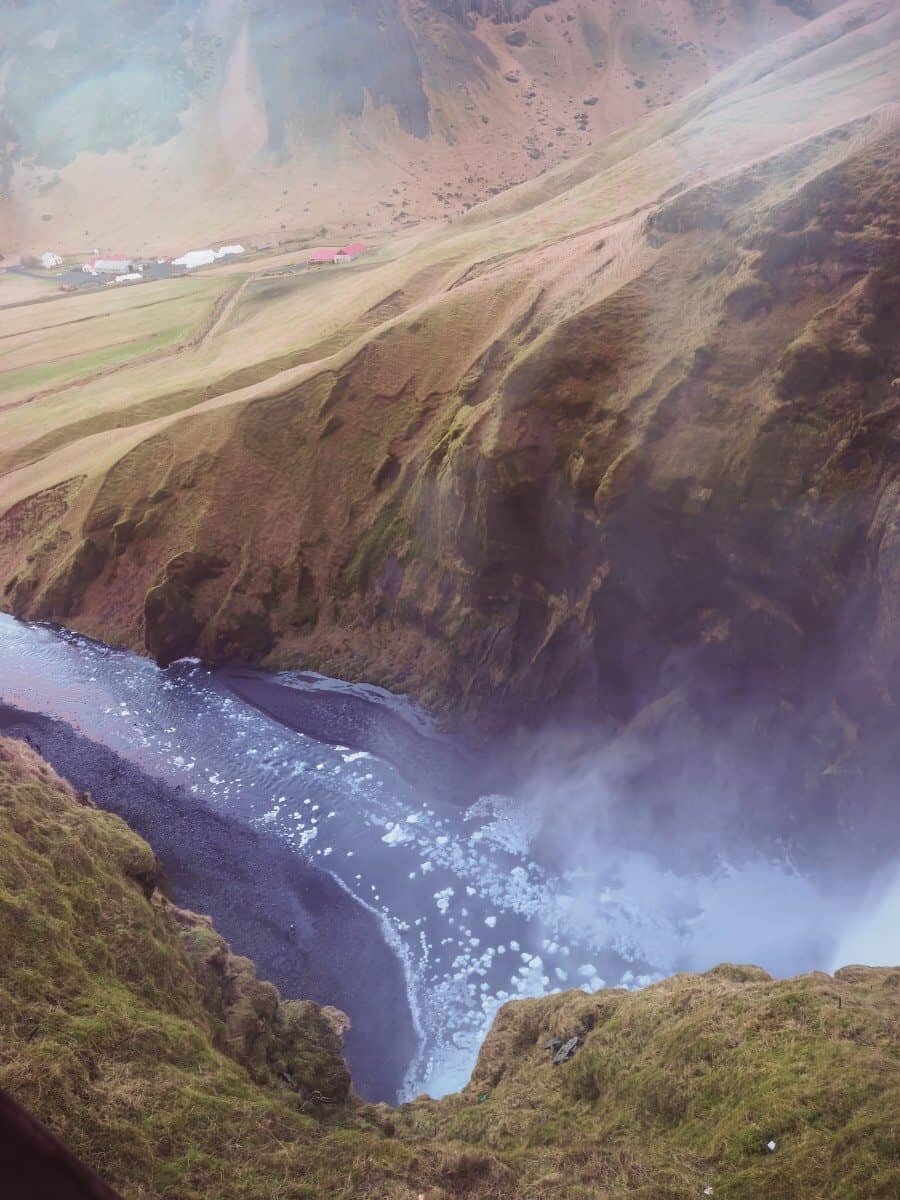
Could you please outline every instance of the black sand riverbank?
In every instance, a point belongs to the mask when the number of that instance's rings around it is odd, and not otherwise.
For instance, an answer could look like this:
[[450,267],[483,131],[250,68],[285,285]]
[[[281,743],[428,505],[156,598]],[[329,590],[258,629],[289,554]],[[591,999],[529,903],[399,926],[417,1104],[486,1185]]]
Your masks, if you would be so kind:
[[223,817],[182,789],[168,786],[59,721],[0,704],[0,732],[27,740],[74,787],[89,792],[99,807],[118,814],[151,845],[163,864],[177,904],[210,915],[235,952],[254,959],[260,977],[273,981],[285,998],[309,998],[347,1011],[354,1025],[345,1038],[345,1053],[357,1091],[367,1099],[394,1101],[417,1045],[402,965],[385,941],[377,918],[352,899],[330,876],[309,866],[280,841]]

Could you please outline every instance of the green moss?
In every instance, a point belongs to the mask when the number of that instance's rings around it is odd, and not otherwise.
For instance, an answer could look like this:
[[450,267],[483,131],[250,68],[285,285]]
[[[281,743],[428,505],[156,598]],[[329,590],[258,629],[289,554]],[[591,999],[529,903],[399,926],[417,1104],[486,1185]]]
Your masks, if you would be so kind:
[[383,561],[394,544],[409,535],[409,527],[406,519],[390,506],[380,512],[373,524],[361,539],[349,564],[343,572],[343,584],[347,592],[364,589],[378,567]]
[[[208,920],[172,907],[154,890],[159,868],[151,850],[118,819],[88,806],[26,748],[0,740],[0,1085],[12,1091],[130,1200],[406,1199],[423,1191],[430,1200],[469,1197],[473,1200],[688,1200],[708,1187],[729,1200],[894,1200],[900,1153],[900,971],[857,968],[775,982],[755,967],[724,965],[702,976],[682,975],[640,992],[570,993],[508,1004],[497,1016],[467,1090],[438,1102],[421,1100],[389,1114],[353,1101],[332,1014],[307,1001],[281,1002],[273,985],[256,979],[252,963],[231,954]],[[546,1043],[576,1034],[582,1043],[571,1062],[554,1067]],[[313,1103],[313,1091],[337,1102]]]
[[[347,1102],[349,1079],[328,1013],[311,1003],[281,1003],[271,984],[256,980],[251,962],[233,956],[207,920],[172,907],[153,888],[159,869],[151,849],[119,820],[84,803],[24,746],[0,740],[0,1081],[127,1197],[267,1197],[279,1194],[279,1181],[309,1179],[308,1189],[283,1194],[349,1196],[347,1143],[332,1140],[345,1124],[356,1156],[378,1141]],[[304,1114],[299,1091],[333,1097],[339,1104]],[[385,1177],[405,1157],[398,1147],[380,1174]],[[375,1167],[363,1166],[354,1177],[367,1181]]]
[[[817,975],[776,983],[757,968],[723,966],[705,976],[680,976],[639,993],[569,994],[508,1005],[498,1016],[462,1105],[434,1106],[428,1134],[515,1150],[517,1169],[527,1180],[552,1171],[558,1196],[697,1196],[709,1183],[720,1197],[837,1197],[868,1194],[861,1190],[844,1192],[842,1180],[855,1178],[857,1157],[866,1158],[871,1179],[887,1180],[896,1165],[896,1118],[900,1110],[900,1051],[890,1045],[890,1030],[899,1013],[895,990],[884,983],[892,972],[862,969],[852,982]],[[549,1037],[582,1036],[583,1044],[571,1062],[555,1068],[545,1047]],[[570,1163],[576,1150],[591,1164],[591,1186],[579,1190]],[[491,1082],[490,1105],[477,1105],[475,1091]],[[848,1130],[852,1124],[856,1139],[850,1149]]]

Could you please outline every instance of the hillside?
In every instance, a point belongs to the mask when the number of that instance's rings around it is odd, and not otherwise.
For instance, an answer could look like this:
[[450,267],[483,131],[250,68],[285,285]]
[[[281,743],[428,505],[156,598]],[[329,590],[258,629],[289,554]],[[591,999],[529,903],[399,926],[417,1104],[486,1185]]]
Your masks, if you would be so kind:
[[448,712],[528,719],[573,710],[594,728],[671,741],[673,760],[654,748],[655,772],[679,771],[694,744],[701,763],[724,739],[744,764],[777,760],[782,782],[862,838],[846,788],[865,778],[866,806],[890,818],[895,665],[898,352],[894,334],[900,298],[900,185],[897,150],[900,13],[885,0],[853,0],[792,36],[746,58],[688,97],[533,182],[500,195],[440,230],[398,232],[351,268],[304,271],[301,254],[264,255],[183,279],[54,299],[14,291],[5,314],[0,456],[0,571],[3,605],[23,616],[54,619],[108,641],[145,649],[165,663],[179,656],[308,665],[410,691]]
[[360,4],[345,0],[303,0],[302,4],[240,0],[179,0],[113,5],[97,0],[62,7],[51,0],[5,6],[0,39],[0,125],[5,153],[0,163],[0,253],[88,253],[94,248],[133,254],[181,253],[192,243],[221,239],[270,244],[325,229],[332,235],[403,226],[456,214],[492,194],[581,153],[598,138],[689,91],[740,55],[804,25],[835,0],[649,0],[637,6],[610,0],[389,0]]
[[[272,1197],[398,1200],[420,1194],[434,1200],[465,1196],[478,1200],[615,1200],[622,1196],[680,1200],[702,1195],[780,1200],[887,1200],[895,1194],[900,1098],[900,970],[856,968],[774,982],[759,968],[723,966],[701,976],[682,975],[643,991],[570,992],[506,1005],[496,1019],[467,1090],[437,1103],[423,1097],[396,1110],[355,1101],[339,1052],[340,1013],[308,1003],[280,1000],[273,986],[256,980],[249,961],[232,956],[207,919],[182,912],[160,893],[160,866],[146,843],[70,788],[22,744],[0,739],[0,1084],[63,1138],[70,1148],[130,1200],[268,1200]],[[554,1067],[549,1040],[580,1038],[574,1058]]]

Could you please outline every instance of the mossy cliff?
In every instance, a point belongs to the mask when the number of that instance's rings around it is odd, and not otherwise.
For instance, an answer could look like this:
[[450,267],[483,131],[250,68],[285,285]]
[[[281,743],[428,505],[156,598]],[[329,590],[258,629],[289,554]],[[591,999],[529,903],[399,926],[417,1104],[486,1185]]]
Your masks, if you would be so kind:
[[[512,1178],[531,1181],[523,1195],[566,1197],[640,1197],[651,1200],[699,1196],[710,1186],[715,1196],[744,1200],[799,1200],[804,1197],[886,1198],[895,1195],[900,1149],[900,1049],[896,1039],[900,1002],[900,971],[853,967],[776,982],[759,968],[722,965],[704,975],[680,975],[638,993],[608,989],[589,996],[575,992],[507,1005],[499,1014],[481,1052],[471,1083],[460,1096],[416,1106],[407,1119],[417,1134],[462,1140],[483,1154],[500,1154]],[[553,1064],[553,1049],[575,1035],[582,1041],[574,1057],[561,1067]]]
[[[775,983],[756,967],[721,967],[703,976],[679,976],[644,991],[573,992],[509,1004],[499,1013],[466,1091],[438,1102],[422,1099],[394,1110],[355,1100],[340,1053],[341,1015],[309,1003],[280,1001],[271,985],[256,980],[250,962],[232,955],[206,919],[178,910],[160,893],[160,868],[151,849],[119,820],[92,807],[22,744],[0,740],[0,1084],[63,1138],[75,1153],[131,1200],[337,1200],[470,1197],[474,1200],[687,1200],[711,1186],[716,1197],[790,1200],[886,1200],[895,1196],[900,1149],[900,971],[854,968]],[[548,1042],[579,1037],[575,1057],[555,1067]]]

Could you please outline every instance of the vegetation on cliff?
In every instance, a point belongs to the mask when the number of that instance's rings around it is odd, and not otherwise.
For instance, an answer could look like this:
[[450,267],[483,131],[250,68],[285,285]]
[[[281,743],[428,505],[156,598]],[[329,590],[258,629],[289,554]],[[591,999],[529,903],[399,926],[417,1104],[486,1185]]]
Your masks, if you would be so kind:
[[[572,992],[508,1004],[500,1011],[466,1090],[438,1102],[422,1098],[393,1110],[354,1099],[340,1054],[340,1014],[304,1002],[280,1001],[273,986],[256,980],[250,962],[232,955],[206,919],[181,911],[163,897],[159,865],[150,848],[121,822],[77,794],[20,742],[0,743],[0,1082],[130,1200],[227,1200],[405,1198],[496,1200],[687,1200],[705,1193],[737,1200],[887,1200],[894,1196],[900,1152],[900,970],[855,968],[775,982],[756,967],[720,967],[702,976],[683,975],[641,991]],[[553,1049],[574,1036],[580,1040],[573,1058],[554,1066]]]
[[342,1196],[366,1175],[353,1162],[378,1153],[378,1139],[353,1131],[339,1115],[332,1133],[323,1114],[345,1113],[351,1081],[339,1051],[343,1015],[304,1001],[281,1001],[273,985],[257,980],[251,962],[231,954],[207,919],[178,909],[160,892],[161,869],[151,849],[115,816],[100,811],[75,792],[23,744],[3,739],[0,743],[0,1084],[62,1137],[72,1150],[128,1197],[159,1197]]

